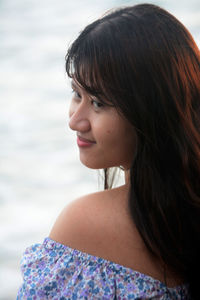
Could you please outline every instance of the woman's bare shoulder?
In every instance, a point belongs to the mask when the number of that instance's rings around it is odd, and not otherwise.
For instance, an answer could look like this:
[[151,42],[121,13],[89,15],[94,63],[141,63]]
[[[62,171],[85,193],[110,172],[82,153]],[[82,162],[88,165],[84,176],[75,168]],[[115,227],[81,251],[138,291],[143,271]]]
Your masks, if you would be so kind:
[[109,201],[110,197],[113,192],[107,191],[103,191],[94,193],[83,196],[71,202],[66,206],[58,217],[50,233],[50,238],[58,242],[66,245],[70,247],[79,249],[80,250],[87,250],[87,247],[91,249],[91,243],[95,250],[97,245],[102,239],[102,233],[105,229],[107,225],[103,220],[106,216],[107,212],[106,205],[109,210]]
[[[123,187],[107,191],[104,191],[86,195],[71,202],[67,205],[58,217],[50,233],[50,238],[60,243],[83,252],[109,260],[151,276],[163,282],[163,271],[158,261],[154,259],[148,252],[140,236],[132,222],[126,208],[126,189]],[[172,279],[168,278],[168,282],[172,281],[171,287],[179,284],[180,280],[172,276]]]

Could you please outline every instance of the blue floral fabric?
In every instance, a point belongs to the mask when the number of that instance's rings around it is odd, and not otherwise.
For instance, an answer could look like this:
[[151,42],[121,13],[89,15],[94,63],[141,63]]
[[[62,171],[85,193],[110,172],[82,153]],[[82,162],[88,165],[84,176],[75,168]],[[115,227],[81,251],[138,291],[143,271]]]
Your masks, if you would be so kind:
[[105,300],[115,299],[120,300],[135,299],[186,300],[190,299],[187,285],[178,286],[174,288],[168,288],[161,282],[151,277],[107,260],[91,255],[58,243],[49,238],[46,238],[42,244],[36,244],[26,249],[22,259],[21,266],[23,277],[23,283],[18,292],[17,300],[25,299],[27,300],[48,299],[59,300],[94,299]]

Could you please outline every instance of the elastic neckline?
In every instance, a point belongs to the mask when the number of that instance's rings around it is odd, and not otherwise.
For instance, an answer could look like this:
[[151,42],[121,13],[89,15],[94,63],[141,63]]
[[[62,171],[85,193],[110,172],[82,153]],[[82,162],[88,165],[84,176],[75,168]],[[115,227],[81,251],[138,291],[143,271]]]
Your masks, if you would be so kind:
[[47,250],[56,250],[58,251],[60,255],[70,254],[77,257],[82,261],[80,262],[86,261],[91,262],[94,264],[101,264],[108,268],[119,275],[128,277],[134,277],[140,278],[145,281],[150,281],[154,283],[154,284],[157,283],[161,289],[166,288],[164,289],[175,291],[183,291],[183,289],[188,289],[188,284],[184,284],[173,287],[167,287],[164,283],[159,280],[154,278],[151,276],[132,269],[100,257],[96,256],[68,246],[51,239],[50,237],[46,237],[43,242],[43,244]]

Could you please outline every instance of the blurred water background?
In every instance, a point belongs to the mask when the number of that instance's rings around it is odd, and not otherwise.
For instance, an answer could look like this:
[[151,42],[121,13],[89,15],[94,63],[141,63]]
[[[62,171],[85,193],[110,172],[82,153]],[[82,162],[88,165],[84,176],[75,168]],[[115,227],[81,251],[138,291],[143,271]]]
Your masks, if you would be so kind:
[[[81,195],[98,190],[97,172],[81,165],[78,158],[78,151],[75,140],[75,134],[67,128],[68,108],[71,92],[64,68],[64,58],[69,44],[83,27],[109,9],[116,6],[140,3],[145,1],[86,0],[0,0],[0,161],[0,300],[7,300],[15,299],[17,290],[21,282],[21,276],[19,266],[20,258],[25,248],[34,242],[42,242],[43,238],[47,236],[55,219],[67,202]],[[200,0],[184,0],[178,1],[164,0],[162,1],[147,1],[160,5],[174,13],[189,29],[200,46]]]

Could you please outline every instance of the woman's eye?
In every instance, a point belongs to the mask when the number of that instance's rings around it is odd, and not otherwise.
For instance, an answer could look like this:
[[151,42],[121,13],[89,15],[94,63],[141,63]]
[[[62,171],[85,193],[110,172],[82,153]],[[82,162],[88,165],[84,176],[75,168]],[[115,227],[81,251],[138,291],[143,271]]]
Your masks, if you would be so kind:
[[95,100],[91,100],[91,102],[95,109],[99,109],[104,105],[100,102]]
[[78,91],[74,90],[72,90],[73,96],[76,98],[81,98],[81,96]]

